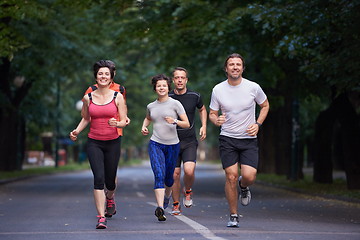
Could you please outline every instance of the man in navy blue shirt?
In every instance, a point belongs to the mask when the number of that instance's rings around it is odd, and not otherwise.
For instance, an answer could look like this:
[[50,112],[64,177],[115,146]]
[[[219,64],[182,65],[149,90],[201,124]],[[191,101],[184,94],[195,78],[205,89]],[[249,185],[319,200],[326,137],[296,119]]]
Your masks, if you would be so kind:
[[[187,88],[186,85],[188,81],[187,70],[181,67],[176,67],[173,71],[173,82],[176,88],[169,93],[169,96],[181,102],[185,110],[190,123],[190,129],[177,128],[178,135],[180,142],[180,151],[176,166],[174,173],[174,183],[172,189],[173,206],[172,211],[172,215],[181,215],[180,200],[181,190],[184,194],[183,205],[188,208],[192,207],[193,203],[192,196],[192,188],[195,178],[195,169],[198,143],[195,130],[195,113],[198,109],[201,122],[200,133],[200,141],[204,140],[206,137],[207,111],[204,105],[200,94]],[[183,189],[181,189],[181,163],[183,163],[184,175],[183,179],[184,185]],[[164,201],[168,203],[171,197],[166,195]]]

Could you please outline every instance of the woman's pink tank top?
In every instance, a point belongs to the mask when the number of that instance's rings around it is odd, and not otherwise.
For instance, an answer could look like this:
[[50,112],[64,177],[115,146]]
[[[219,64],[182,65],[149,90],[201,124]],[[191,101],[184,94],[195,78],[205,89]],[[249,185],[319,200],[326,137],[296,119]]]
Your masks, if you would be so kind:
[[112,140],[118,138],[119,136],[117,132],[117,128],[109,126],[108,121],[109,119],[117,116],[118,114],[117,105],[116,107],[115,99],[118,92],[115,91],[113,100],[111,102],[104,105],[99,105],[95,104],[92,100],[91,93],[88,94],[90,99],[89,110],[90,118],[91,116],[90,131],[88,137],[92,139],[99,140]]

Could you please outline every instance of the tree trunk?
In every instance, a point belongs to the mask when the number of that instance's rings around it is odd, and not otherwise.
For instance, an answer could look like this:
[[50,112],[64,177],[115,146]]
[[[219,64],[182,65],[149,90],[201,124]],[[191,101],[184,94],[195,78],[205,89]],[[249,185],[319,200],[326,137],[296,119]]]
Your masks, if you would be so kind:
[[354,108],[348,98],[347,94],[341,94],[334,102],[334,107],[340,123],[341,128],[340,130],[341,134],[342,152],[341,156],[343,156],[343,163],[346,174],[347,182],[348,189],[360,189],[360,155],[359,151],[360,147],[360,123],[359,118]]
[[282,175],[288,175],[290,171],[291,151],[291,104],[289,108],[287,105],[283,107],[276,110],[272,110],[270,111],[266,120],[259,134],[260,159],[259,164],[259,172],[270,173],[274,173]]
[[334,124],[335,117],[331,109],[327,109],[319,114],[315,124],[315,128],[314,153],[313,159],[314,163],[314,170],[313,181],[320,183],[332,183],[333,179],[332,172],[333,168],[332,161],[332,153],[331,149],[332,143],[332,128]]
[[23,117],[20,112],[19,108],[22,101],[27,94],[33,82],[26,82],[14,89],[11,85],[12,79],[10,75],[10,68],[11,64],[8,58],[2,58],[0,61],[0,135],[0,171],[6,171],[21,170],[25,152],[25,138],[26,140],[25,122]]
[[[335,99],[333,101],[330,107],[319,115],[316,123],[314,147],[314,181],[322,183],[333,183],[332,175],[334,154],[334,144],[338,143],[342,146],[336,146],[336,155],[340,164],[343,165],[346,173],[347,183],[349,189],[360,189],[360,154],[358,149],[360,149],[360,123],[359,118],[353,106],[349,100],[347,94],[341,94]],[[334,131],[337,127],[338,131]]]
[[270,112],[267,117],[266,121],[261,128],[258,135],[259,155],[259,162],[258,171],[264,173],[275,173],[276,171],[276,153],[275,142],[277,141],[274,141],[276,135],[276,131],[274,126],[272,126],[272,123],[277,121],[275,120],[274,119],[276,114],[274,112]]
[[18,111],[15,109],[1,109],[0,118],[0,130],[1,134],[0,141],[0,171],[8,171],[21,170],[22,167],[23,151],[21,148],[23,140],[20,135],[21,131],[18,130],[21,129],[21,125],[19,123]]

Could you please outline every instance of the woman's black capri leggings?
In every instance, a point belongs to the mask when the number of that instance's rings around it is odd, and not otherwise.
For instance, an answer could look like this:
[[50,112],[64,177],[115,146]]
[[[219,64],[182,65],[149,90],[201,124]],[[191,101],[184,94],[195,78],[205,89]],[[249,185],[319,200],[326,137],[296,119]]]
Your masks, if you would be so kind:
[[105,141],[88,138],[87,147],[87,154],[94,177],[94,189],[100,190],[104,190],[104,183],[108,190],[113,191],[116,187],[116,183],[115,183],[117,171],[118,163],[120,158],[121,148],[121,137],[113,140],[109,140]]

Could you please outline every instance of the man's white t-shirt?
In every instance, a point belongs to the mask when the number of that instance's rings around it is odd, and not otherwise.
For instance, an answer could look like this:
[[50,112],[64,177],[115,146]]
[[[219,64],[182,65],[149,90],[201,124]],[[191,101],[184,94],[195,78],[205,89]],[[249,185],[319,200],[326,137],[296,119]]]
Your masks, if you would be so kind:
[[217,111],[221,110],[221,113],[225,115],[226,120],[221,127],[221,135],[239,139],[250,138],[256,138],[256,136],[249,136],[246,131],[248,127],[256,122],[255,114],[256,104],[262,104],[267,98],[264,92],[258,84],[243,78],[240,84],[235,86],[230,85],[227,80],[224,81],[218,84],[213,88],[210,105],[210,109]]

